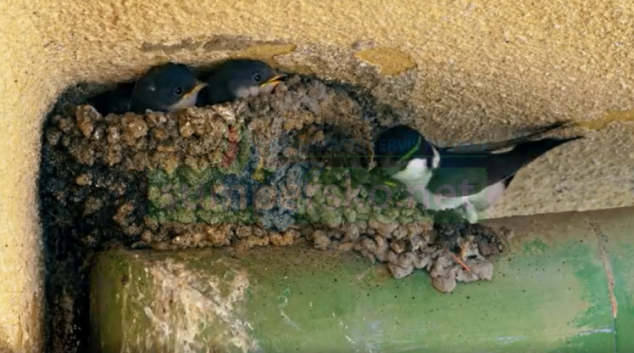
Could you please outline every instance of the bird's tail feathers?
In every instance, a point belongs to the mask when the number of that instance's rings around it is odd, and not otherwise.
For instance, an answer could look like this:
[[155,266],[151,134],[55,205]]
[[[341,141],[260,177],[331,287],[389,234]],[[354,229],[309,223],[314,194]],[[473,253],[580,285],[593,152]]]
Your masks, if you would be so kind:
[[524,139],[532,138],[536,136],[551,132],[560,128],[571,127],[576,123],[572,121],[567,121],[561,120],[539,128],[537,128],[525,135],[520,137]]
[[455,152],[473,152],[486,151],[495,153],[497,151],[515,147],[520,144],[525,143],[538,136],[552,132],[558,129],[562,129],[568,127],[572,127],[575,123],[571,121],[564,121],[562,120],[542,127],[536,128],[526,134],[505,140],[495,142],[483,143],[472,145],[461,145],[447,148],[448,151]]
[[576,136],[564,138],[548,138],[540,140],[535,141],[531,141],[518,145],[514,150],[514,152],[525,156],[524,163],[528,163],[536,159],[542,155],[556,148],[569,142],[583,138],[583,136]]

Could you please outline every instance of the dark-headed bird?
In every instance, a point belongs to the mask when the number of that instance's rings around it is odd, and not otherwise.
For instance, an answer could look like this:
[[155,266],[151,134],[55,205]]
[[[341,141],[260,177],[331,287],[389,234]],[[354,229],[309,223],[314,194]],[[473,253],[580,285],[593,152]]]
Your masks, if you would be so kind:
[[170,62],[153,67],[135,81],[121,83],[115,89],[96,96],[90,102],[103,116],[111,113],[122,114],[129,112],[143,113],[147,110],[162,112],[171,112],[194,106],[200,91],[207,85],[197,80],[194,74],[187,65]]
[[[526,137],[484,145],[480,148],[443,148],[433,145],[418,131],[406,125],[398,125],[383,131],[375,141],[374,156],[378,167],[382,173],[405,184],[416,202],[431,210],[443,210],[452,209],[458,211],[469,223],[477,223],[478,213],[487,209],[500,199],[520,169],[551,150],[566,143],[581,138],[581,136],[566,138],[547,138],[532,140]],[[538,132],[544,133],[564,125],[554,123],[551,127]],[[507,151],[499,150],[513,148]]]
[[240,98],[244,98],[256,96],[262,93],[269,93],[287,76],[279,73],[266,63],[260,60],[246,59],[230,59],[219,64],[213,68],[211,72],[205,80],[208,85],[201,93],[198,100],[197,105],[202,106],[212,105],[226,102],[230,102]]

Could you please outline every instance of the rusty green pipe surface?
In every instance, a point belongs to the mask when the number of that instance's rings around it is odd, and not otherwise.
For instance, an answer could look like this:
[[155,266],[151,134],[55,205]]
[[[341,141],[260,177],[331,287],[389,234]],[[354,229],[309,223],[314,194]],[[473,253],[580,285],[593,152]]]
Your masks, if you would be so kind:
[[634,208],[593,212],[553,214],[490,220],[488,225],[512,227],[511,251],[497,259],[493,281],[460,284],[452,294],[441,294],[432,288],[427,273],[421,271],[401,280],[392,279],[382,265],[373,265],[356,254],[327,252],[297,247],[259,248],[238,255],[222,250],[196,250],[176,252],[135,251],[113,251],[100,254],[94,262],[91,293],[91,315],[95,352],[464,352],[634,352],[634,270],[634,261],[630,255],[634,250]]

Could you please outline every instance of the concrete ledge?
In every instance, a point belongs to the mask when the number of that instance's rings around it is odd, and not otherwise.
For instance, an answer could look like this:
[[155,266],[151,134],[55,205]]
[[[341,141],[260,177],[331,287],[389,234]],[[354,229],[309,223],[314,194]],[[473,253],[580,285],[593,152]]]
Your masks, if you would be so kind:
[[528,351],[605,352],[630,351],[634,338],[617,332],[629,330],[634,319],[634,307],[631,297],[633,260],[625,255],[634,246],[632,210],[628,208],[602,212],[570,213],[490,220],[489,225],[512,227],[514,234],[510,241],[511,252],[497,259],[493,281],[459,285],[452,295],[435,292],[425,272],[399,280],[393,280],[382,266],[375,266],[351,253],[332,253],[297,247],[255,249],[241,255],[220,250],[201,250],[177,252],[116,251],[100,254],[94,264],[91,294],[91,314],[95,351],[107,352],[134,351],[138,352],[167,351],[217,352],[250,351],[307,351],[456,352],[485,351],[489,352]]

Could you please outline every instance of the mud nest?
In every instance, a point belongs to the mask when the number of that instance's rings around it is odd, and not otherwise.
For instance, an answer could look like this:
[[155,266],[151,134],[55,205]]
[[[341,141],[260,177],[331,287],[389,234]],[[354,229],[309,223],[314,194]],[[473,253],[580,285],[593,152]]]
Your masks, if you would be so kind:
[[494,268],[488,258],[505,250],[502,238],[490,228],[457,221],[447,222],[423,211],[405,195],[400,185],[377,188],[373,178],[370,142],[379,130],[376,115],[369,114],[364,102],[343,89],[330,86],[317,80],[293,76],[271,94],[210,107],[192,108],[171,114],[150,112],[143,115],[131,114],[102,116],[90,105],[80,105],[69,111],[60,111],[45,125],[40,186],[42,216],[49,244],[64,244],[65,249],[51,249],[59,259],[73,252],[84,260],[81,264],[67,264],[76,274],[86,276],[90,253],[112,247],[171,249],[232,246],[245,250],[255,246],[282,246],[306,242],[319,249],[358,251],[372,260],[386,263],[393,277],[403,278],[417,269],[425,269],[431,276],[434,287],[443,292],[451,292],[459,281],[490,280]]
[[[497,234],[487,227],[459,222],[437,222],[408,199],[400,188],[373,185],[368,167],[371,163],[371,141],[376,129],[364,116],[362,107],[344,91],[330,87],[319,81],[294,76],[272,94],[226,104],[185,110],[172,114],[149,112],[144,115],[128,114],[103,116],[89,105],[79,105],[71,116],[55,115],[45,131],[42,196],[50,227],[56,228],[57,236],[70,237],[90,249],[98,250],[108,246],[150,247],[160,249],[177,249],[198,247],[290,245],[304,238],[320,249],[356,250],[375,260],[386,262],[394,277],[401,278],[411,273],[414,268],[426,268],[432,276],[436,289],[450,292],[456,280],[468,281],[492,278],[492,266],[487,258],[504,250],[504,246]],[[391,200],[378,202],[376,195],[390,193]]]
[[79,332],[73,323],[86,317],[88,310],[73,308],[72,300],[86,302],[88,268],[92,252],[115,247],[169,249],[231,246],[244,250],[257,246],[282,246],[306,242],[319,249],[359,252],[372,260],[386,263],[394,278],[403,278],[417,269],[425,269],[431,276],[434,287],[443,292],[451,292],[459,281],[490,280],[493,274],[493,266],[489,258],[505,249],[500,237],[492,229],[459,221],[439,221],[438,215],[427,214],[411,201],[399,185],[390,186],[378,181],[368,167],[372,167],[370,142],[379,130],[377,114],[369,113],[367,103],[343,89],[327,85],[317,80],[293,76],[271,94],[230,103],[201,108],[193,108],[170,114],[149,112],[143,115],[131,114],[103,116],[88,104],[60,110],[45,124],[40,184],[41,206],[49,251],[56,262],[50,266],[59,280],[49,283],[54,326],[66,327],[65,333],[53,335],[53,340],[65,340]]

